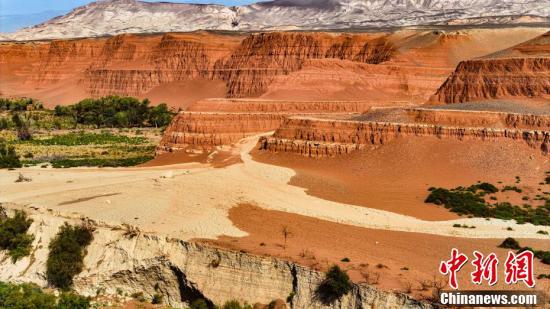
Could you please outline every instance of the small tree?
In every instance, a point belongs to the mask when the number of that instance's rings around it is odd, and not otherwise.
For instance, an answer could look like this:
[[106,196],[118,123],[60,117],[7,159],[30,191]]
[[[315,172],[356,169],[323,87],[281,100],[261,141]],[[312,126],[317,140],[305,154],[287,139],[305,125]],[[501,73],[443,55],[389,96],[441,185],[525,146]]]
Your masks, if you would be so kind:
[[66,290],[72,286],[73,282],[73,277],[81,272],[84,266],[83,259],[86,253],[85,249],[91,242],[93,238],[92,230],[85,226],[73,226],[66,224],[61,226],[60,230],[56,236],[51,242],[49,246],[50,251],[48,257],[46,265],[46,276],[49,283],[56,287]]
[[18,168],[22,167],[22,165],[17,154],[16,154],[14,146],[8,146],[4,143],[0,142],[0,168]]
[[316,297],[323,303],[327,305],[332,303],[347,294],[351,291],[353,286],[347,273],[338,266],[334,264],[329,270],[326,274],[325,279],[321,283],[316,290]]
[[17,132],[18,139],[22,141],[26,141],[32,139],[32,135],[29,128],[28,121],[23,119],[18,113],[17,113],[12,116],[12,120],[16,128]]
[[284,243],[283,247],[286,251],[287,238],[288,239],[292,234],[288,226],[284,225],[283,224],[281,231],[282,236],[283,234],[284,239]]

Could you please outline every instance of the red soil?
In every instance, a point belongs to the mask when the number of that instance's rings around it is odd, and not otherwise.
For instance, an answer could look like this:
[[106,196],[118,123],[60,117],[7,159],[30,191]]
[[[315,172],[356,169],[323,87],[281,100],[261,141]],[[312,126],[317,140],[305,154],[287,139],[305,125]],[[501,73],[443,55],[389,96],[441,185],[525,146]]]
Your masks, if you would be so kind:
[[[216,241],[205,241],[216,245],[260,255],[274,256],[291,260],[323,271],[333,264],[338,264],[347,270],[353,280],[357,282],[365,281],[364,274],[368,274],[370,283],[387,290],[405,291],[409,282],[412,287],[412,295],[416,297],[430,296],[432,291],[422,291],[420,282],[438,281],[445,282],[446,278],[437,272],[440,261],[449,259],[452,248],[456,248],[470,256],[475,249],[483,253],[495,252],[503,262],[508,250],[497,248],[503,239],[470,239],[446,237],[413,233],[376,230],[354,227],[282,212],[265,210],[252,205],[243,204],[230,210],[229,217],[237,227],[247,232],[249,236],[241,238],[222,237]],[[471,285],[469,274],[474,268],[468,263],[459,274],[459,282],[462,289],[478,289],[485,288]],[[519,240],[521,245],[527,245],[544,250],[550,250],[550,242],[541,240]],[[537,274],[550,272],[550,267],[537,261],[534,268]],[[491,289],[526,289],[523,285],[509,286],[504,285],[501,279],[499,284]],[[548,280],[537,280],[537,289],[547,292],[550,285]],[[281,231],[284,225],[292,232],[285,245]],[[348,263],[340,261],[346,257],[350,259]],[[379,283],[374,283],[377,276]]]

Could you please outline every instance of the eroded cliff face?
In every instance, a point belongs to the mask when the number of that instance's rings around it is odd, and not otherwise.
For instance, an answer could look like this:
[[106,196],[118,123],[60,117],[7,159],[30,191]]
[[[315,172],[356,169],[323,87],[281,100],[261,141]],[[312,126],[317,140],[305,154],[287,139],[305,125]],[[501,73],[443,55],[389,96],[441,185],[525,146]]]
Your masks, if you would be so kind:
[[480,127],[503,128],[511,128],[528,129],[550,131],[550,115],[539,115],[497,112],[464,111],[458,110],[445,110],[417,108],[404,109],[408,117],[413,122],[437,125],[442,125],[466,127]]
[[315,298],[315,290],[323,278],[323,274],[287,261],[250,255],[243,253],[219,249],[200,244],[143,233],[128,226],[113,226],[40,211],[27,209],[34,221],[28,232],[34,235],[31,256],[24,258],[13,264],[4,252],[0,252],[0,281],[32,282],[44,287],[48,287],[45,275],[49,243],[64,222],[75,224],[85,223],[94,229],[92,243],[88,246],[84,262],[84,271],[74,278],[74,288],[77,293],[90,296],[104,295],[119,298],[123,295],[142,292],[146,298],[151,299],[154,294],[161,294],[166,305],[181,308],[198,298],[203,298],[211,304],[222,304],[226,301],[234,299],[251,303],[268,303],[275,299],[286,299],[290,295],[288,306],[294,308],[430,308],[431,304],[415,301],[405,295],[380,291],[367,285],[354,285],[351,292],[331,305],[324,305]]
[[224,145],[229,145],[249,136],[260,133],[274,130],[279,126],[283,119],[283,114],[257,113],[220,113],[198,112],[180,112],[172,121],[166,130],[160,143],[157,149],[158,154],[170,151],[177,151],[189,148],[199,149],[208,151],[217,146]]
[[[20,96],[35,97],[50,105],[73,103],[85,97],[115,94],[150,98],[154,102],[168,101],[172,106],[185,107],[192,101],[203,98],[223,96],[236,98],[258,96],[267,99],[302,100],[368,100],[386,102],[404,101],[422,103],[432,95],[461,61],[490,54],[541,34],[543,30],[535,28],[469,30],[457,32],[406,30],[391,32],[367,33],[277,32],[253,34],[247,36],[218,34],[202,32],[143,35],[124,34],[109,38],[82,39],[16,43],[8,42],[0,44],[0,91],[3,96]],[[179,102],[191,97],[185,104]]]
[[227,112],[240,113],[244,112],[263,113],[284,113],[288,114],[297,113],[360,113],[366,111],[376,104],[368,101],[299,101],[277,100],[237,99],[227,99],[217,98],[198,101],[189,107],[186,111],[205,112]]
[[262,33],[252,35],[246,38],[227,60],[218,62],[216,66],[216,75],[227,82],[228,90],[228,97],[244,97],[257,96],[265,92],[276,76],[289,74],[302,68],[306,60],[313,59],[333,58],[375,64],[389,60],[395,51],[394,45],[379,35],[331,35],[316,33]]
[[455,71],[443,84],[436,93],[433,100],[444,103],[459,103],[480,100],[505,98],[528,99],[534,98],[547,99],[550,94],[550,58],[531,57],[531,58],[485,59],[464,61],[459,64]]
[[550,131],[536,131],[516,129],[507,129],[456,127],[410,123],[388,123],[353,121],[334,120],[297,117],[291,117],[286,119],[271,137],[262,137],[259,142],[259,149],[274,152],[289,152],[311,157],[330,157],[347,154],[353,151],[362,149],[370,145],[382,145],[398,138],[405,138],[413,136],[422,137],[430,136],[440,138],[453,138],[461,140],[476,140],[489,142],[503,140],[510,140],[524,143],[547,154],[550,148]]

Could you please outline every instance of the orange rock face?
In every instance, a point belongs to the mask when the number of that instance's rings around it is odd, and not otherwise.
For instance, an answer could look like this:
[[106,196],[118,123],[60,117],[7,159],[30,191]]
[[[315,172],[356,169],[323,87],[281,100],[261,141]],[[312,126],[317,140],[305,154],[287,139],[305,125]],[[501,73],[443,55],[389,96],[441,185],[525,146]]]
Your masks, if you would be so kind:
[[504,59],[472,60],[461,62],[455,71],[439,89],[435,95],[434,101],[446,103],[458,103],[489,99],[512,98],[526,99],[535,98],[546,99],[550,98],[550,58],[534,58],[516,58]]
[[440,138],[470,139],[490,142],[502,139],[508,139],[520,142],[524,142],[535,148],[540,149],[543,153],[548,153],[550,141],[550,131],[535,131],[515,129],[462,128],[433,125],[406,123],[385,123],[318,119],[294,117],[286,119],[272,137],[262,138],[259,143],[259,149],[275,152],[290,152],[312,157],[330,157],[349,153],[355,150],[361,149],[369,145],[382,145],[396,138],[406,138],[410,136],[434,136]]
[[464,61],[460,63],[456,69],[435,94],[431,101],[446,103],[458,103],[478,100],[508,98],[525,99],[550,99],[550,31],[540,36],[517,45],[494,53],[479,59]]
[[550,115],[538,115],[498,112],[461,111],[459,110],[444,110],[417,108],[405,109],[406,114],[412,122],[428,124],[464,127],[472,127],[511,128],[528,129],[550,131]]
[[174,119],[165,132],[157,150],[158,154],[175,151],[183,150],[190,148],[205,150],[211,150],[216,146],[232,144],[247,136],[276,129],[283,120],[283,114],[253,113],[209,113],[187,112],[180,112]]
[[[163,101],[177,107],[185,107],[197,100],[214,97],[257,97],[280,100],[301,101],[351,100],[384,103],[408,102],[423,103],[432,95],[461,61],[493,53],[542,34],[543,29],[518,27],[507,29],[485,29],[454,32],[407,30],[392,32],[366,33],[280,32],[243,35],[199,32],[186,34],[122,35],[109,38],[82,39],[16,43],[8,42],[0,43],[0,96],[24,96],[38,98],[50,106],[72,103],[86,97],[113,94],[146,97],[156,103]],[[524,47],[525,53],[534,50]]]

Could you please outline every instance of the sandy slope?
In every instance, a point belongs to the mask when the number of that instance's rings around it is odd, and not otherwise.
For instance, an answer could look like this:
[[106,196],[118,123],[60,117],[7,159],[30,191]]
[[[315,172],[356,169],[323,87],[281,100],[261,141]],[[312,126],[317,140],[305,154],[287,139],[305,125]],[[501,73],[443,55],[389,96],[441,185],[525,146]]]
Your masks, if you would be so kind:
[[[136,225],[147,231],[156,231],[187,239],[192,238],[215,238],[220,235],[241,237],[247,234],[234,227],[227,217],[227,211],[239,203],[246,202],[254,203],[265,209],[282,211],[334,222],[369,228],[477,238],[501,238],[505,235],[520,238],[544,238],[548,236],[535,233],[541,228],[530,224],[520,225],[500,220],[464,219],[449,221],[427,221],[386,211],[328,201],[308,195],[305,190],[287,184],[295,174],[293,170],[255,162],[248,153],[256,146],[257,136],[243,140],[233,151],[240,153],[243,163],[219,169],[195,163],[169,167],[122,169],[92,169],[46,170],[38,168],[22,170],[23,174],[34,179],[29,183],[13,183],[19,171],[0,171],[0,201],[23,203],[59,211],[85,215],[91,218],[108,222],[124,222]],[[451,227],[455,223],[475,225],[477,229],[458,229]],[[510,225],[515,231],[504,231]]]

